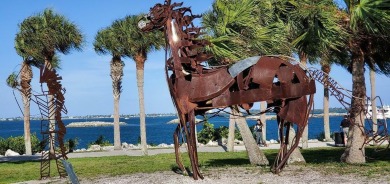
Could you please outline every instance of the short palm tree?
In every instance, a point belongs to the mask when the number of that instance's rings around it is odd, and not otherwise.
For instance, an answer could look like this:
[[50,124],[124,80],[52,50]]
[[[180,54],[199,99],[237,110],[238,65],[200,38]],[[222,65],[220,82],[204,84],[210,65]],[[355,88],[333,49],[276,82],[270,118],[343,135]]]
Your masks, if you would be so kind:
[[[202,26],[206,28],[208,35],[207,39],[209,39],[212,45],[208,50],[214,54],[214,60],[211,60],[211,64],[230,64],[251,56],[269,54],[283,54],[289,48],[283,33],[283,23],[273,16],[269,8],[270,6],[264,6],[268,3],[263,1],[243,0],[235,0],[231,1],[217,0],[212,5],[213,9],[205,13],[202,18]],[[244,119],[237,118],[236,122],[243,137],[252,164],[264,164],[269,162],[257,146],[249,129]],[[233,132],[234,126],[229,126],[230,132],[229,136],[230,138],[234,135]],[[239,114],[237,106],[232,108],[233,113]],[[228,142],[229,150],[233,150],[231,141]],[[263,13],[267,14],[266,18],[258,16]]]
[[165,46],[165,41],[163,33],[160,31],[156,31],[145,33],[138,29],[137,24],[140,19],[143,15],[130,15],[132,16],[127,16],[119,21],[117,23],[118,28],[123,36],[123,40],[122,43],[124,48],[126,48],[126,56],[134,60],[136,64],[136,71],[137,83],[139,98],[140,120],[140,128],[141,148],[144,154],[147,155],[146,127],[145,117],[144,96],[143,88],[144,84],[144,65],[147,59],[147,55],[151,52],[155,50],[159,50]]
[[111,54],[112,58],[110,65],[110,74],[112,81],[113,92],[114,104],[114,149],[118,150],[121,149],[120,133],[119,118],[119,103],[120,97],[122,90],[122,82],[124,63],[121,59],[124,55],[124,50],[121,44],[121,40],[117,39],[121,37],[119,36],[115,30],[117,27],[118,21],[115,21],[111,27],[106,28],[99,31],[98,32],[95,38],[94,47],[95,51],[100,54]]

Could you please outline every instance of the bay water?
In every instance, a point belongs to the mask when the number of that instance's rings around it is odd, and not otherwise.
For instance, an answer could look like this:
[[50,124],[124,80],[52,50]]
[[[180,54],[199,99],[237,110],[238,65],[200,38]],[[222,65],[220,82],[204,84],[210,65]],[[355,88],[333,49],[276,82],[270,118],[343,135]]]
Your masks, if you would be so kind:
[[[155,117],[146,117],[147,143],[157,145],[162,143],[171,144],[173,143],[173,133],[177,125],[166,123],[176,118],[175,116],[159,116]],[[64,140],[78,138],[78,143],[77,148],[87,148],[88,144],[97,140],[100,135],[104,136],[104,139],[112,143],[113,143],[113,126],[103,126],[99,127],[67,127],[67,131]],[[120,125],[121,143],[125,142],[129,144],[138,144],[140,134],[139,117],[133,117],[131,118],[120,118],[120,122],[125,122],[126,125]],[[23,120],[18,120],[16,121],[0,121],[0,137],[5,138],[12,136],[23,136]],[[324,130],[323,121],[323,117],[311,117],[309,120],[309,139],[316,139]],[[267,120],[266,135],[267,140],[272,140],[270,139],[278,140],[277,125],[276,120]],[[229,126],[229,117],[213,117],[208,120],[215,128],[219,128],[221,126]],[[330,116],[330,132],[339,132],[340,130],[339,126],[343,116]],[[113,122],[113,118],[99,118],[93,119],[64,119],[63,121],[65,125],[74,122],[96,121]],[[38,138],[41,138],[40,129],[41,120],[31,120],[31,133],[36,134]],[[256,124],[255,120],[247,119],[248,126],[252,126]],[[203,128],[203,123],[197,124],[197,130],[199,131]]]

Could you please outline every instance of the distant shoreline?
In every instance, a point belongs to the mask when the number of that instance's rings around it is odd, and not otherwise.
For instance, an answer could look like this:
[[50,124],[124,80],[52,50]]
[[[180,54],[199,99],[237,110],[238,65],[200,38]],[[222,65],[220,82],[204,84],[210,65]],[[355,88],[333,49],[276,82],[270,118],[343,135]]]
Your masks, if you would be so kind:
[[[246,119],[250,119],[254,120],[260,118],[260,115],[250,115],[246,117]],[[309,118],[312,117],[316,118],[321,117],[325,116],[324,115],[323,113],[319,114],[309,114]],[[348,113],[329,113],[329,116],[343,116],[347,114]],[[266,115],[266,120],[274,120],[276,119],[276,115]]]
[[[108,126],[112,126],[114,125],[113,122],[108,122],[96,121],[93,121],[89,122],[73,122],[65,126],[68,127],[95,127]],[[119,122],[119,125],[127,125],[127,123],[123,122]]]
[[[112,115],[90,115],[86,116],[66,116],[62,117],[63,120],[76,119],[98,119],[113,118]],[[154,118],[159,117],[176,117],[177,119],[177,115],[172,113],[167,113],[163,114],[146,114],[146,117],[150,117]],[[23,117],[15,117],[11,118],[0,118],[0,122],[5,121],[23,121]],[[249,115],[248,114],[247,119],[255,119],[259,117],[259,111],[251,112],[251,114],[256,114],[254,115]],[[329,113],[329,116],[341,116],[347,113],[345,112],[336,112],[338,111]],[[123,115],[119,117],[125,119],[135,118],[137,118],[140,116],[136,115]],[[324,113],[316,113],[314,110],[310,115],[310,117],[322,117]],[[275,114],[268,114],[267,112],[267,119],[274,119],[276,118]],[[39,117],[31,117],[30,120],[41,120],[41,118]],[[219,115],[228,117],[230,115],[227,113],[219,113]]]

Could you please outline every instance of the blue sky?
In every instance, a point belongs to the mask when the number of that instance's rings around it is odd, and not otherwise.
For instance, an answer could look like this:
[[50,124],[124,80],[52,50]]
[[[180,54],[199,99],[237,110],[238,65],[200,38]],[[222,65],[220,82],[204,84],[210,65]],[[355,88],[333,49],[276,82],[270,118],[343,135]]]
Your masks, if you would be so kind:
[[[65,16],[79,27],[85,37],[86,42],[81,52],[74,51],[67,55],[61,55],[61,69],[57,72],[63,77],[62,84],[66,88],[65,101],[69,116],[105,114],[113,114],[113,103],[111,81],[109,74],[109,62],[111,58],[109,55],[97,55],[93,49],[93,41],[98,30],[107,27],[115,20],[132,14],[146,13],[156,3],[162,3],[164,0],[134,0],[130,1],[122,0],[85,0],[81,1],[71,0],[42,0],[36,1],[15,0],[3,2],[0,8],[0,54],[1,58],[0,65],[0,118],[22,116],[14,97],[13,92],[5,83],[7,76],[14,71],[19,71],[22,58],[15,53],[14,42],[15,35],[18,31],[18,25],[27,17],[41,12],[46,8],[51,8],[56,12]],[[144,87],[146,113],[168,113],[175,112],[169,94],[164,74],[164,51],[159,51],[149,54],[145,67],[145,82]],[[123,90],[120,103],[120,114],[135,114],[139,112],[138,103],[138,94],[136,82],[135,67],[134,61],[124,58],[125,64],[123,83]],[[330,75],[343,86],[348,89],[352,89],[351,75],[345,70],[334,65]],[[390,104],[390,96],[386,95],[390,90],[390,80],[385,76],[377,74],[377,95],[381,96],[384,103]],[[205,0],[197,1],[183,0],[185,6],[191,6],[195,14],[199,14],[211,9],[212,0]],[[315,96],[315,108],[322,108],[322,99],[323,89],[321,85],[317,84],[317,92]],[[32,83],[35,93],[40,93],[40,85],[38,81],[39,73],[38,69],[34,69],[34,78]],[[38,116],[39,114],[36,104],[31,103],[31,116]],[[342,107],[335,99],[331,98],[330,107]],[[15,90],[16,96],[21,106],[20,94]],[[367,86],[369,83],[368,76],[366,76]],[[319,69],[319,66],[313,66]]]

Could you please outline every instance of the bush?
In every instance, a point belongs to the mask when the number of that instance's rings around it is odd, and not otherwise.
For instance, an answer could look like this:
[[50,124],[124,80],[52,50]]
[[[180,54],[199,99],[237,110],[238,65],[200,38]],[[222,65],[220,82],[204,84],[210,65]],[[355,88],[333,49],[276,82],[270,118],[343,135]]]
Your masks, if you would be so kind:
[[0,138],[0,155],[4,155],[6,151],[8,148],[8,144],[7,140],[1,137]]
[[77,137],[73,139],[70,139],[66,140],[65,145],[66,150],[68,150],[68,152],[73,152],[76,147],[77,147],[78,143],[78,139]]
[[[3,155],[4,155],[7,150],[10,149],[20,154],[25,154],[25,147],[24,136],[20,136],[14,137],[11,136],[6,139],[0,137],[0,154]],[[32,134],[30,139],[31,139],[32,154],[33,153],[40,152],[41,150],[39,146],[39,140],[35,134]]]
[[214,136],[216,140],[223,138],[227,138],[229,133],[229,128],[225,126],[220,126],[219,128],[215,129],[215,134]]
[[[215,141],[222,138],[227,138],[229,133],[229,128],[225,126],[220,126],[219,128],[215,129],[214,130],[214,125],[210,123],[207,121],[204,122],[203,129],[197,134],[198,140],[198,142],[205,144],[207,144],[210,140]],[[242,137],[238,129],[235,129],[235,139],[242,140]]]
[[92,145],[108,146],[109,146],[113,145],[107,140],[106,141],[103,135],[100,135],[97,139],[97,140],[88,144],[88,148],[89,147]]
[[25,153],[25,149],[24,138],[23,136],[20,136],[16,137],[10,137],[6,140],[8,140],[8,149],[10,149],[20,154],[24,154]]
[[206,120],[203,125],[203,129],[199,132],[197,136],[198,138],[198,142],[205,144],[206,144],[211,140],[215,140],[215,132],[214,125],[210,123]]
[[31,135],[32,152],[33,154],[35,153],[42,152],[43,150],[43,148],[41,146],[41,142],[38,138],[35,133]]

